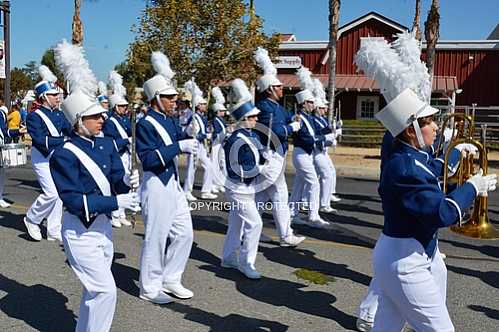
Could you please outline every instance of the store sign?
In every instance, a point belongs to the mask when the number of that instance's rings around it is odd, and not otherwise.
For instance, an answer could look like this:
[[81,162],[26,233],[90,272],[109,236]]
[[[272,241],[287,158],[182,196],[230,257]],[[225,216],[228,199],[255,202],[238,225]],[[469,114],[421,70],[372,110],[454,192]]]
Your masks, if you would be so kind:
[[5,55],[4,41],[2,40],[0,40],[0,79],[4,79],[6,78],[5,67],[5,58],[4,53]]
[[300,68],[302,64],[301,59],[299,56],[279,56],[278,59],[279,62],[276,64],[276,68],[287,69]]

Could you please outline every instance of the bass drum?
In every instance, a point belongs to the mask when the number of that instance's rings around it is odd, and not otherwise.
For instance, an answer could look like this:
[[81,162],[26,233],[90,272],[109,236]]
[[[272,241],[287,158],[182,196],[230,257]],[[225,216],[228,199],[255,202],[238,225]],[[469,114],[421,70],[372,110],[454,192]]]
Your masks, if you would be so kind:
[[0,166],[5,168],[10,167],[15,167],[25,165],[27,162],[27,148],[25,144],[17,143],[10,144],[6,144],[0,145]]

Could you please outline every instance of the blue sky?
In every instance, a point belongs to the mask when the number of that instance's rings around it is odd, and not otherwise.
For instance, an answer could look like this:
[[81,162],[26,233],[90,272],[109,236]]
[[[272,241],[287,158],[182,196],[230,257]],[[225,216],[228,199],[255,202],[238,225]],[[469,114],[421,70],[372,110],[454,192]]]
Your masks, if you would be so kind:
[[[134,35],[130,30],[132,25],[137,23],[145,4],[144,0],[84,0],[81,13],[85,31],[84,46],[93,70],[101,80],[107,80],[107,73],[117,64],[123,60],[129,42],[133,40]],[[20,67],[32,60],[39,62],[44,51],[55,44],[63,38],[71,39],[71,26],[73,10],[73,0],[11,0],[11,67]],[[264,28],[267,33],[277,32],[294,33],[298,40],[328,40],[328,0],[254,0],[257,12],[264,20]],[[440,6],[441,21],[440,26],[440,39],[485,39],[499,22],[499,0],[442,0]],[[340,15],[340,26],[371,11],[375,11],[406,26],[411,26],[414,14],[414,0],[343,0]],[[422,0],[421,26],[423,26],[431,0]]]

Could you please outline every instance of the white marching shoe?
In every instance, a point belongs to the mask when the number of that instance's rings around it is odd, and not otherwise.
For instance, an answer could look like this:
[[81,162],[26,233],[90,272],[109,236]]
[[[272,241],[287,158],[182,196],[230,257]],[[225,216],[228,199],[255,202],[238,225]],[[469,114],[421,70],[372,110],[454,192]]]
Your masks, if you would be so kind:
[[47,234],[47,240],[50,241],[60,241],[58,242],[62,243],[62,238],[61,234],[57,234],[53,235]]
[[3,199],[0,199],[0,208],[7,208],[11,206],[12,205]]
[[283,247],[291,247],[296,246],[302,242],[306,239],[304,236],[298,236],[291,234],[286,237],[281,239],[280,242],[280,246]]
[[373,322],[370,322],[360,318],[357,318],[356,325],[357,330],[363,332],[368,332],[372,329],[373,325]]
[[132,226],[132,223],[127,219],[125,218],[127,217],[120,217],[119,220],[120,224],[126,226]]
[[257,279],[261,279],[261,275],[255,268],[248,266],[241,266],[241,264],[238,268],[240,272],[244,274],[247,278],[257,280]]
[[197,201],[197,198],[194,196],[193,196],[191,192],[186,192],[185,195],[186,195],[186,199],[189,201]]
[[330,206],[323,206],[325,207],[321,207],[319,211],[321,212],[328,213],[335,213],[338,211]]
[[26,215],[23,220],[28,232],[28,234],[30,237],[32,239],[36,241],[41,241],[42,237],[39,225],[32,223]]
[[330,200],[330,201],[334,202],[338,202],[341,201],[341,198],[340,198],[334,194],[332,194]]
[[157,304],[165,304],[169,303],[173,301],[173,298],[166,294],[162,292],[159,292],[156,296],[152,297],[148,296],[144,294],[140,294],[139,297],[140,298],[147,301]]
[[163,291],[168,294],[172,294],[176,297],[182,299],[189,299],[193,297],[194,296],[193,292],[186,288],[179,282],[179,283],[164,284],[163,287]]
[[222,258],[221,262],[221,266],[225,268],[239,269],[239,261],[237,255],[230,255],[230,256],[226,258]]
[[111,221],[112,226],[116,228],[121,228],[121,225],[120,218],[119,218],[112,216]]
[[209,192],[205,192],[201,193],[201,198],[204,199],[209,200],[213,200],[217,198],[217,195],[213,194]]
[[319,218],[320,219],[310,220],[309,220],[308,224],[310,227],[317,228],[321,229],[330,227],[330,223]]

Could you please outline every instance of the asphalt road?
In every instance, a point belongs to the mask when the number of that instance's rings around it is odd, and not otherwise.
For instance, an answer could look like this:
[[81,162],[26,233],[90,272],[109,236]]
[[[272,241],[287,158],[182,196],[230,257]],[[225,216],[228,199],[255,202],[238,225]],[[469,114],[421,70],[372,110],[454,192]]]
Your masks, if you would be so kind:
[[[204,208],[193,211],[195,241],[183,280],[183,284],[195,292],[193,299],[162,306],[153,305],[138,298],[138,263],[143,232],[142,223],[134,229],[122,228],[114,231],[115,255],[113,270],[118,290],[118,304],[113,324],[114,331],[354,331],[357,307],[367,289],[371,275],[371,252],[382,226],[382,214],[376,181],[350,178],[338,178],[338,190],[343,200],[335,205],[339,214],[322,216],[334,223],[332,230],[315,230],[305,227],[297,227],[298,232],[308,237],[297,249],[281,248],[275,244],[261,244],[256,266],[264,277],[259,281],[247,280],[237,271],[220,268],[220,258],[227,221],[227,212]],[[38,186],[32,169],[28,166],[8,170],[7,198],[15,202],[11,208],[0,210],[0,331],[72,331],[76,323],[81,290],[79,282],[66,262],[62,247],[52,241],[32,242],[27,239],[22,221],[25,212],[38,193]],[[499,242],[471,240],[443,230],[440,243],[441,251],[447,254],[448,280],[448,307],[457,331],[499,331]],[[316,285],[297,277],[294,272],[301,268],[313,270],[335,278],[328,285]],[[490,219],[499,222],[499,194],[495,193],[490,196]],[[264,232],[277,239],[270,215],[265,214]]]

